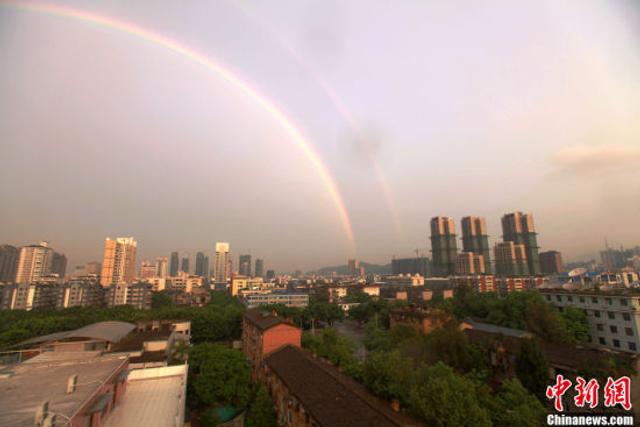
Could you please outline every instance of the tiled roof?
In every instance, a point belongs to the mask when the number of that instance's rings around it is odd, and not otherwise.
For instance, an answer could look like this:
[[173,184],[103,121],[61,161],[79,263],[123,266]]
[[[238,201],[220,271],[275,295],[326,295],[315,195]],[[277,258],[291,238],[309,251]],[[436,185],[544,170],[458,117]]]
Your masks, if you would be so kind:
[[285,384],[289,391],[300,403],[318,425],[323,426],[342,427],[375,426],[379,427],[394,426],[421,426],[419,422],[403,414],[391,410],[389,403],[376,398],[365,390],[363,386],[339,372],[331,365],[316,359],[304,350],[288,345],[274,352],[265,359],[266,363],[280,380]]
[[282,323],[289,323],[284,319],[282,318],[262,310],[258,308],[246,310],[243,317],[253,324],[259,329],[263,331],[269,329]]

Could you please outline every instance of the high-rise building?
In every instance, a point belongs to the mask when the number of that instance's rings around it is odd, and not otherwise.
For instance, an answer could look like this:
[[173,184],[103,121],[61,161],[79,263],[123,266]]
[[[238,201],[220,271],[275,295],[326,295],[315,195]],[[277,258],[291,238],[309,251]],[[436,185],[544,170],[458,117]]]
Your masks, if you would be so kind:
[[155,273],[156,277],[165,278],[168,276],[168,258],[166,257],[158,257],[156,258],[155,269]]
[[189,273],[190,262],[188,254],[187,256],[182,258],[181,262],[180,271],[187,273]]
[[229,243],[225,242],[217,242],[215,246],[214,279],[216,283],[226,283],[230,278],[232,270],[232,266],[231,261],[229,250]]
[[483,256],[485,273],[491,273],[491,266],[490,251],[486,223],[485,219],[481,217],[468,216],[461,219],[462,231],[462,236],[463,250],[466,252],[471,252]]
[[142,261],[140,268],[140,272],[139,277],[140,279],[144,279],[154,277],[156,276],[156,264],[150,261],[144,260],[146,261]]
[[267,270],[266,273],[266,280],[269,281],[273,280],[275,277],[275,271],[273,270]]
[[537,242],[537,234],[535,230],[534,222],[532,214],[524,214],[520,212],[505,214],[502,218],[503,241],[510,241],[516,244],[524,244],[528,266],[528,274],[533,275],[537,275],[541,274],[541,270],[539,256],[539,248]]
[[54,251],[52,260],[51,273],[56,274],[61,278],[65,276],[67,264],[67,260],[66,255],[55,252]]
[[550,251],[542,252],[539,254],[541,266],[541,270],[543,274],[550,275],[562,273],[564,269],[561,253],[557,251],[552,250]]
[[255,277],[263,277],[264,275],[264,260],[262,259],[256,259],[255,262],[255,269],[254,273]]
[[472,275],[485,274],[485,263],[484,256],[473,252],[469,252],[465,251],[460,253],[457,255],[456,270],[456,275]]
[[21,248],[16,275],[16,283],[23,284],[28,284],[39,281],[42,277],[50,274],[53,258],[53,249],[48,246],[48,242],[43,241],[36,245],[30,245]]
[[18,262],[19,253],[19,249],[13,246],[4,244],[6,245],[0,245],[0,282],[5,282],[10,283],[15,282],[16,276],[16,270]]
[[244,255],[240,255],[239,258],[238,272],[241,276],[242,275],[250,277],[251,276],[252,258],[250,254],[246,254]]
[[348,265],[347,263],[348,271],[348,275],[354,277],[352,276],[356,276],[360,275],[360,263],[358,260],[354,259],[348,259]]
[[93,261],[91,262],[86,263],[85,268],[85,274],[90,275],[100,275],[102,270],[102,264],[97,261]]
[[454,275],[457,257],[457,245],[455,231],[455,224],[452,218],[439,216],[432,218],[430,223],[431,233],[431,241],[432,263],[433,274],[437,276],[445,276]]
[[195,275],[203,277],[208,279],[209,273],[209,258],[202,252],[197,252],[196,256],[195,267]]
[[170,258],[169,276],[173,277],[177,276],[179,269],[179,256],[178,252],[172,252]]
[[431,275],[430,259],[424,256],[418,256],[420,257],[408,258],[403,258],[393,259],[391,263],[392,273],[394,275],[406,274],[413,275],[417,274],[426,277]]
[[106,238],[105,243],[105,250],[102,267],[100,282],[102,286],[130,284],[134,281],[135,275],[135,270],[137,243],[133,237],[120,237],[115,239]]
[[526,246],[523,244],[517,244],[511,241],[497,243],[494,247],[494,254],[496,275],[503,276],[521,276],[530,275],[527,257]]
[[602,263],[605,270],[610,272],[614,272],[624,267],[625,261],[623,251],[609,248],[604,251],[600,251],[601,259]]

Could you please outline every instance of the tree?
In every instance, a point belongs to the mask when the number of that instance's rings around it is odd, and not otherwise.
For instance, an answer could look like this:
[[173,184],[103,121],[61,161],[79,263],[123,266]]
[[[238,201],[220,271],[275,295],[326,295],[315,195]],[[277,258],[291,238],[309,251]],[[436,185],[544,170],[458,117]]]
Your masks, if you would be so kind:
[[271,427],[276,425],[276,415],[273,402],[265,386],[259,385],[254,399],[247,412],[246,423],[247,427]]
[[428,425],[444,427],[455,426],[461,426],[488,427],[492,425],[488,411],[480,406],[474,383],[462,376],[457,374],[449,367],[439,362],[433,366],[423,367],[418,373],[418,377],[410,390],[409,399],[409,409],[412,414],[421,419]]
[[220,405],[242,407],[247,403],[249,395],[250,377],[249,367],[241,352],[213,344],[203,344],[194,346],[190,352],[190,370],[193,378],[192,382],[196,395],[201,402],[211,405]]
[[362,372],[362,380],[366,387],[374,394],[387,400],[397,399],[406,404],[409,399],[409,392],[415,373],[412,360],[402,356],[398,350],[391,352],[375,352],[370,354],[364,364]]
[[517,377],[525,388],[531,393],[536,396],[541,400],[544,400],[544,395],[549,378],[549,368],[542,352],[537,342],[533,339],[524,339],[516,359],[516,369]]
[[163,291],[161,292],[152,292],[152,300],[151,305],[152,309],[157,309],[169,307],[174,307],[175,305],[173,300],[169,294]]
[[486,368],[483,358],[480,352],[468,342],[467,335],[458,329],[453,323],[433,331],[424,338],[424,348],[425,352],[424,357],[428,363],[434,363],[440,361],[457,370],[463,372],[468,372],[474,369],[481,370]]
[[493,399],[493,404],[489,405],[494,426],[499,427],[521,426],[526,427],[536,427],[544,424],[544,418],[546,414],[545,408],[539,400],[533,395],[528,392],[518,379],[511,379],[505,381],[499,391]]
[[589,332],[589,328],[586,314],[581,310],[574,307],[565,307],[561,315],[569,335],[573,341],[581,342],[585,342],[588,340]]

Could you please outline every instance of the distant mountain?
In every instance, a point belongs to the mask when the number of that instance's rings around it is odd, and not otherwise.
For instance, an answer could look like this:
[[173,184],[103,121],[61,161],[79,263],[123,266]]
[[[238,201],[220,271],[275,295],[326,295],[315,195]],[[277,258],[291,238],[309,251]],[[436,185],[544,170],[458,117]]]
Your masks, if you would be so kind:
[[[360,266],[364,267],[366,273],[381,274],[391,274],[391,264],[382,265],[366,263],[367,262],[360,262]],[[340,275],[344,275],[349,274],[348,265],[341,265],[339,266],[323,267],[317,270],[316,269],[316,273],[328,275],[334,272]]]

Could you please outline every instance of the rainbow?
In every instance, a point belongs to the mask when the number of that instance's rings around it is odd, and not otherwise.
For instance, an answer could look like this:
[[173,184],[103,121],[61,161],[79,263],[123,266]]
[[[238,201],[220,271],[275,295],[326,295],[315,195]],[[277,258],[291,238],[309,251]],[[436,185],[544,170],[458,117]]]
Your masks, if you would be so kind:
[[349,243],[351,252],[355,255],[356,245],[352,225],[343,199],[334,180],[320,157],[300,131],[292,122],[276,105],[248,83],[226,68],[210,59],[206,55],[165,36],[127,21],[93,13],[88,11],[41,2],[0,1],[0,5],[9,5],[21,10],[43,13],[76,20],[96,25],[124,33],[162,47],[206,68],[243,93],[269,113],[299,147],[313,166],[334,204],[343,228]]
[[263,30],[268,33],[273,40],[283,49],[288,52],[295,61],[302,67],[309,77],[315,81],[325,94],[339,115],[348,125],[355,136],[358,144],[363,150],[372,168],[377,181],[383,195],[389,212],[392,218],[395,228],[397,234],[402,236],[403,230],[396,207],[395,199],[385,175],[380,164],[377,160],[369,145],[364,140],[364,133],[357,123],[354,117],[330,84],[285,38],[281,36],[275,28],[267,21],[251,11],[242,2],[231,0],[231,4],[235,5],[245,16],[259,26]]

